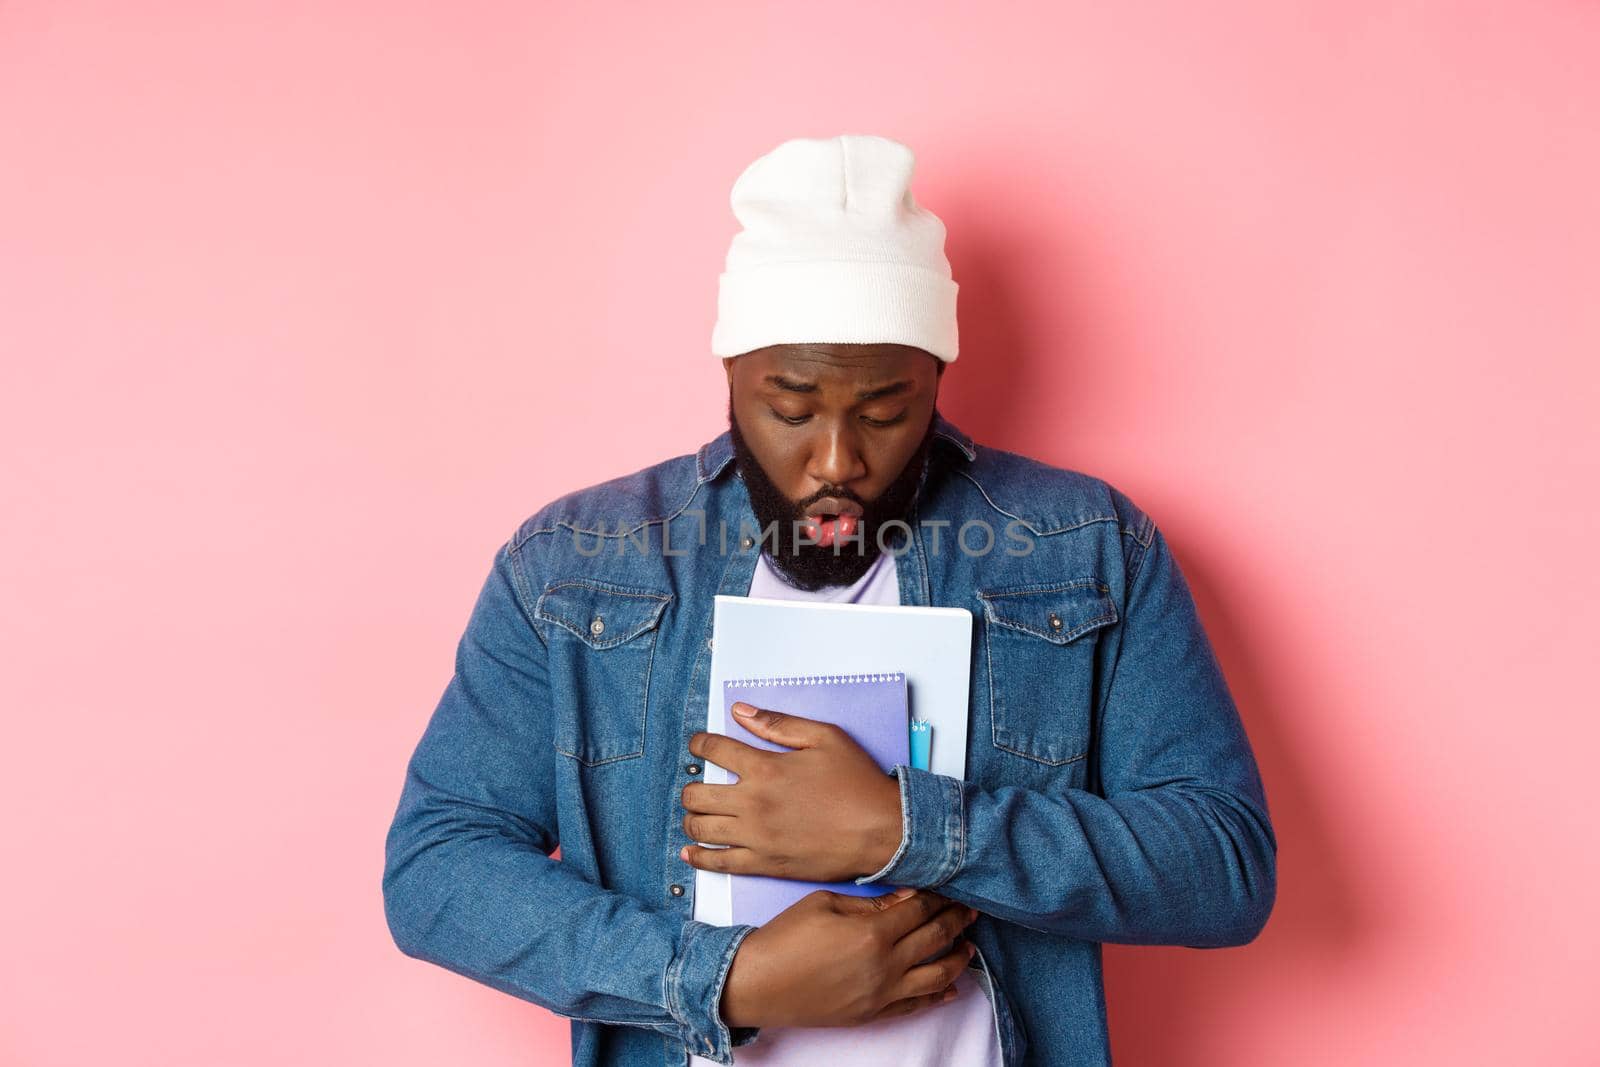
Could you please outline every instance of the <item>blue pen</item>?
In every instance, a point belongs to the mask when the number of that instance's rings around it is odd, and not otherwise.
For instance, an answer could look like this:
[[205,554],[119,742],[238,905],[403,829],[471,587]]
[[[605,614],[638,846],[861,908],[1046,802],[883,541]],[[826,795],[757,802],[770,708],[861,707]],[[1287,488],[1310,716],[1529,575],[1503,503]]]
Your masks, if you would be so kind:
[[931,733],[932,722],[922,719],[912,719],[910,726],[910,765],[913,769],[930,770]]

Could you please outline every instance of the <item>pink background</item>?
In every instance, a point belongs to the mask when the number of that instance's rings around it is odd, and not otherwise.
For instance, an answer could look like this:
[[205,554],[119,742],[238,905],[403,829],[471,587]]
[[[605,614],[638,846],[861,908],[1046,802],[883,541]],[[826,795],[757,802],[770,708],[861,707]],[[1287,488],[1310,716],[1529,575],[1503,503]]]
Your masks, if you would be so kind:
[[1176,546],[1257,746],[1282,847],[1279,906],[1257,942],[1232,951],[1107,947],[1110,1010],[1119,1064],[1595,1063],[1596,876],[1594,661],[1600,410],[1600,8],[1593,4],[1029,4],[984,12],[923,4],[692,5],[245,3],[12,3],[0,6],[0,601],[7,873],[0,881],[0,1061],[8,1064],[565,1063],[566,1021],[399,954],[385,932],[379,888],[382,841],[410,751],[449,676],[456,640],[497,545],[553,495],[689,450],[723,429],[724,382],[708,346],[733,180],[747,162],[787,137],[883,132],[918,151],[918,198],[946,219],[960,298],[962,357],[945,381],[945,411],[978,439],[1109,478],[1151,511]]

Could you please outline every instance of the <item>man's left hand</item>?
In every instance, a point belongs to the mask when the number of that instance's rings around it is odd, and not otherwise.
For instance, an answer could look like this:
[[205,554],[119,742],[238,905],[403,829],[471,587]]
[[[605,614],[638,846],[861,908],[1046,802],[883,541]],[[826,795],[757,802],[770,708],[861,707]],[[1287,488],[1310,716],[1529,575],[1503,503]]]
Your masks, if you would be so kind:
[[691,843],[681,854],[693,867],[710,871],[828,882],[846,881],[881,870],[898,848],[902,831],[899,784],[839,726],[799,716],[754,708],[740,701],[733,709],[751,733],[793,750],[773,752],[724,735],[701,732],[690,737],[689,752],[735,773],[739,781],[726,785],[691,782],[682,790],[683,828],[693,841],[730,847],[709,848]]

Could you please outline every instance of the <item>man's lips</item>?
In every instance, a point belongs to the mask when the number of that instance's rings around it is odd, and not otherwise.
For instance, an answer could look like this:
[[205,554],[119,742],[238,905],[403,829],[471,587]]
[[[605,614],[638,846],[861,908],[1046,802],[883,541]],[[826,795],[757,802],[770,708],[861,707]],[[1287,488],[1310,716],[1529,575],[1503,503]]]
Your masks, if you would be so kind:
[[855,534],[859,521],[859,516],[851,514],[840,514],[835,517],[814,515],[808,515],[803,525],[807,538],[821,547],[831,547],[837,538],[849,538]]
[[824,497],[807,506],[804,526],[806,537],[820,547],[832,547],[838,538],[849,538],[855,535],[863,509],[853,501],[832,497]]

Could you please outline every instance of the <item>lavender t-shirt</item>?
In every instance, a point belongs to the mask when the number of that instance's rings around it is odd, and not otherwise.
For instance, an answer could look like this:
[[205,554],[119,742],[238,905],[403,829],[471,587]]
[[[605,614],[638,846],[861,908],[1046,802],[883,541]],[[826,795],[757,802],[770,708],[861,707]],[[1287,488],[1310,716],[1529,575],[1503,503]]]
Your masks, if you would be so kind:
[[[922,1008],[911,1014],[854,1026],[809,1028],[793,1027],[763,1027],[754,1042],[734,1049],[734,1061],[742,1067],[815,1067],[820,1064],[913,1067],[1000,1067],[1001,1058],[997,1023],[979,971],[967,967],[956,979],[957,996],[953,1001]],[[896,557],[882,552],[869,571],[849,586],[828,586],[811,593],[788,585],[761,555],[747,595],[776,599],[895,605],[900,603]],[[714,1061],[691,1053],[690,1067],[717,1067]],[[696,893],[701,892],[704,872],[696,871]]]

